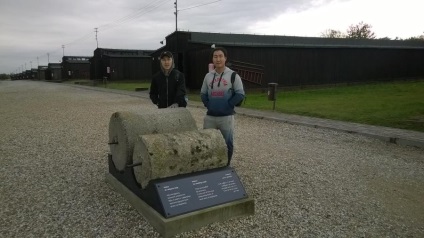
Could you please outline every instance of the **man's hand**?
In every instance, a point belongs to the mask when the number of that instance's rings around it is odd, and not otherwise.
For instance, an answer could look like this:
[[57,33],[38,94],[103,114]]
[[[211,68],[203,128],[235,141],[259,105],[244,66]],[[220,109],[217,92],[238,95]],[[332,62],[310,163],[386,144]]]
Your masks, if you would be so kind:
[[168,107],[169,108],[178,108],[178,104],[176,103],[173,104]]

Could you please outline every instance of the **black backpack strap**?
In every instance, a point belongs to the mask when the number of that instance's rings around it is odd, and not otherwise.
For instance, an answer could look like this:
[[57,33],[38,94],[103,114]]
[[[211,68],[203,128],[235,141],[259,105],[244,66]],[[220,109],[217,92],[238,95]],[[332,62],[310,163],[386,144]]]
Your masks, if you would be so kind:
[[231,76],[231,82],[232,86],[231,86],[233,93],[234,91],[234,85],[233,87],[235,80],[235,78],[237,74],[237,72],[233,71],[232,75]]
[[175,80],[178,81],[179,80],[179,76],[180,72],[177,70],[175,70]]
[[[231,82],[232,84],[231,89],[233,96],[235,95],[234,84],[237,73],[238,72],[233,71],[232,75],[231,76]],[[245,97],[244,99],[235,105],[235,106],[239,107],[237,106],[241,106],[242,103],[245,102]]]

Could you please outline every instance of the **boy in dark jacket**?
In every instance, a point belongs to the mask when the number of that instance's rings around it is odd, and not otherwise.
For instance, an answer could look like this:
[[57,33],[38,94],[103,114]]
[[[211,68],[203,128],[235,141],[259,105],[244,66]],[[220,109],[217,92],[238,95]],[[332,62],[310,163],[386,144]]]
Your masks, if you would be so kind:
[[161,70],[153,76],[150,88],[150,98],[152,102],[160,108],[167,108],[186,107],[187,103],[186,98],[186,94],[185,79],[184,74],[175,69],[174,68],[174,61],[172,53],[168,51],[163,51],[160,56],[160,64]]

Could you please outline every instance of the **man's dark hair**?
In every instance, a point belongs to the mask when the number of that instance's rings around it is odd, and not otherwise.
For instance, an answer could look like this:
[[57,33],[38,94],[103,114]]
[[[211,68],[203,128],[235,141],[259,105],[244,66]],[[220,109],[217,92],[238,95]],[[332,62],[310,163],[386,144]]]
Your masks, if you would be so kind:
[[227,50],[225,48],[221,47],[215,47],[217,48],[213,48],[211,52],[211,58],[213,58],[213,56],[214,52],[218,51],[222,51],[225,57],[227,58]]

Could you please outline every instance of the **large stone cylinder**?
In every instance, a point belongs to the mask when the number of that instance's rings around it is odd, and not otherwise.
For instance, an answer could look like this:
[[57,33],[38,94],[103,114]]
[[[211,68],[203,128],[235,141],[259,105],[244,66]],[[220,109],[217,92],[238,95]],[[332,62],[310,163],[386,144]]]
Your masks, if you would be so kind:
[[188,131],[184,132],[148,135],[140,135],[134,146],[133,160],[134,164],[142,164],[134,167],[134,174],[138,183],[145,189],[150,180],[184,174],[227,166],[227,147],[224,139],[219,130],[213,129],[206,129],[204,130]]
[[109,124],[109,139],[110,149],[115,166],[118,171],[123,171],[126,165],[132,163],[134,143],[139,135],[188,131],[197,130],[196,122],[187,108],[174,108],[172,109],[163,109],[151,111],[146,113],[130,112],[116,112],[112,114]]

